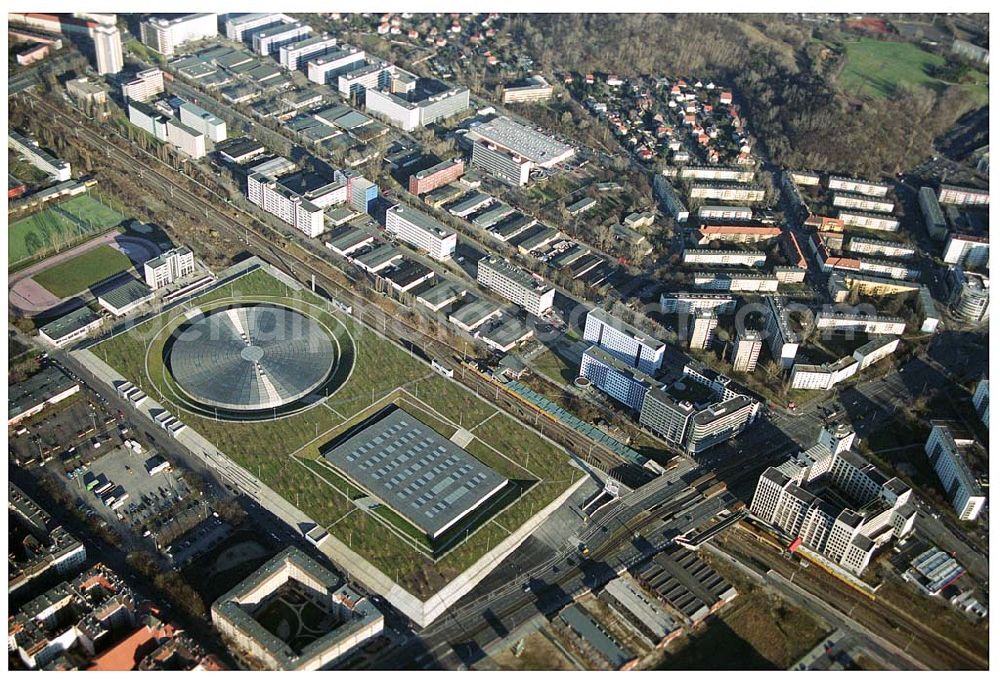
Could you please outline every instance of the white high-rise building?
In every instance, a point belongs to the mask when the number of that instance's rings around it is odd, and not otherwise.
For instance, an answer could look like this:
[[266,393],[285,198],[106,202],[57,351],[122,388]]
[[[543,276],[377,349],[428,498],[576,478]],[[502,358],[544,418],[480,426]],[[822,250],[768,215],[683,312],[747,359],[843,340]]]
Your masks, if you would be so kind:
[[257,206],[276,216],[312,238],[318,237],[324,231],[324,214],[323,209],[265,175],[255,172],[248,175],[248,199]]
[[178,47],[187,42],[208,38],[218,34],[217,17],[216,13],[202,13],[200,14],[189,14],[171,19],[159,18],[153,18],[142,22],[140,29],[142,42],[154,50],[165,56],[173,56]]
[[984,424],[988,427],[989,421],[989,378],[983,378],[977,385],[972,401],[977,413]]
[[158,68],[150,68],[137,73],[135,77],[122,85],[122,95],[127,100],[145,102],[157,95],[164,92],[164,85],[163,72]]
[[115,25],[98,25],[93,30],[94,45],[97,71],[101,75],[119,73],[124,65],[120,31]]
[[970,437],[962,436],[945,421],[932,421],[932,429],[925,446],[925,451],[944,488],[946,497],[950,500],[960,520],[974,521],[985,505],[987,495],[964,459],[964,450],[973,445],[975,440]]
[[761,335],[758,331],[744,328],[737,331],[737,338],[734,344],[733,353],[733,370],[739,372],[753,372],[756,366],[762,346]]
[[[905,537],[913,530],[917,510],[909,503],[913,491],[897,478],[889,479],[850,450],[854,430],[842,426],[823,431],[817,444],[777,467],[769,467],[760,477],[750,507],[751,514],[758,520],[775,528],[787,538],[800,539],[802,545],[857,576],[866,569],[876,549],[893,539]],[[847,500],[860,509],[842,508],[814,495],[805,485],[817,480],[821,487],[826,479]]]
[[595,344],[620,360],[644,373],[651,374],[657,370],[662,363],[665,351],[665,343],[616,318],[599,308],[589,310],[585,323],[584,332],[584,340]]
[[227,38],[237,42],[243,41],[245,37],[255,29],[261,28],[281,23],[294,23],[293,19],[285,14],[275,13],[249,13],[247,14],[238,14],[227,17],[224,27]]
[[590,380],[593,386],[629,407],[637,411],[641,408],[648,391],[656,385],[648,376],[621,361],[597,346],[590,346],[582,355],[579,375]]
[[425,251],[433,258],[439,260],[450,259],[454,252],[457,242],[457,235],[437,220],[417,210],[404,205],[398,205],[386,210],[386,231],[411,244]]
[[700,310],[691,317],[690,336],[690,349],[699,351],[708,349],[711,345],[714,339],[714,333],[719,321],[712,310]]
[[195,266],[193,253],[188,247],[182,246],[162,253],[158,256],[144,263],[144,277],[147,285],[154,290],[158,289],[194,272]]

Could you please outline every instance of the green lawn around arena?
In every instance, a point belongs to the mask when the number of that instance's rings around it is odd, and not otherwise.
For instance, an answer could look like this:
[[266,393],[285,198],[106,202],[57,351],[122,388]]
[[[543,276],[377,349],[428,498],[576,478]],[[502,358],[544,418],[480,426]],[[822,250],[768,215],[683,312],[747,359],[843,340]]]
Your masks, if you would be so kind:
[[65,298],[81,293],[96,284],[131,268],[133,264],[125,254],[109,245],[101,245],[82,254],[49,267],[34,275],[32,279],[59,298]]
[[87,193],[51,205],[40,211],[11,223],[8,230],[8,265],[14,265],[66,249],[110,228],[118,225],[125,219],[123,215],[108,207]]
[[[422,599],[433,594],[562,493],[584,473],[569,464],[565,451],[451,380],[431,370],[430,366],[352,318],[334,311],[307,291],[293,291],[261,268],[248,273],[212,291],[96,345],[90,351],[149,394],[238,463],[406,589]],[[273,302],[302,310],[336,331],[343,351],[354,355],[350,376],[324,404],[278,420],[247,423],[217,421],[173,408],[169,401],[171,379],[162,359],[163,343],[191,309],[225,305],[234,302]],[[461,427],[476,435],[466,450],[517,483],[513,498],[509,497],[458,541],[449,541],[448,551],[432,559],[426,539],[418,541],[385,507],[377,512],[361,509],[352,501],[363,492],[334,472],[321,458],[320,451],[336,436],[391,401],[401,400],[398,405],[423,411],[418,416],[444,435]]]

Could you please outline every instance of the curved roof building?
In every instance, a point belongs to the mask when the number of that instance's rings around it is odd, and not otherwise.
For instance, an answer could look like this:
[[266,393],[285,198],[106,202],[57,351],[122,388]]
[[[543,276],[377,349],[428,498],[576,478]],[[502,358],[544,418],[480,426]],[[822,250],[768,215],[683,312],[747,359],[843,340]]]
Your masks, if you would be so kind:
[[256,411],[280,407],[306,396],[324,382],[334,366],[336,353],[330,334],[322,325],[305,315],[288,307],[261,304],[230,307],[212,311],[187,323],[175,332],[166,359],[170,371],[178,387],[186,396],[199,404],[237,411]]

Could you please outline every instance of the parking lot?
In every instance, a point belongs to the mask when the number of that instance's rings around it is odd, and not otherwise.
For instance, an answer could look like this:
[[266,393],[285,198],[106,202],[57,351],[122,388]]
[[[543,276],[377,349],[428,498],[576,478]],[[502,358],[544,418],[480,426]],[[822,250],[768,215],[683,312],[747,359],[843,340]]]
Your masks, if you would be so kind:
[[[64,477],[64,482],[70,491],[86,508],[85,512],[97,514],[113,526],[131,548],[156,549],[151,530],[161,529],[174,516],[193,513],[203,517],[210,513],[200,499],[193,495],[177,471],[171,469],[162,471],[152,476],[146,470],[145,463],[156,454],[148,449],[138,453],[117,442],[99,458],[90,462],[84,470],[70,479]],[[128,496],[117,508],[109,507],[96,492],[105,487],[107,492],[117,490],[114,495],[121,499],[123,490]]]
[[47,461],[63,466],[68,470],[102,456],[103,447],[120,443],[117,417],[95,394],[84,388],[78,393],[57,404],[46,408],[21,427],[15,429],[13,436],[9,437],[9,447],[16,461],[29,468]]

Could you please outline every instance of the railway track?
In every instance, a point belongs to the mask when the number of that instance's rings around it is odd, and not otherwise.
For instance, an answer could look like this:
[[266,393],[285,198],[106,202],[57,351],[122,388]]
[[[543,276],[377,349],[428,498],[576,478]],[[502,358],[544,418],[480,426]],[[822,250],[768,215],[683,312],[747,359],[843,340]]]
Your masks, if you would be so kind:
[[[316,283],[353,306],[356,317],[376,330],[385,320],[385,312],[340,282],[334,275],[357,281],[256,216],[230,203],[226,197],[184,175],[184,182],[179,181],[178,172],[150,154],[137,149],[116,131],[100,135],[85,119],[72,116],[31,93],[25,93],[25,97],[73,135],[109,158],[114,158],[127,167],[134,168],[136,164],[162,182],[163,188],[169,190],[171,202],[204,215],[211,225],[227,232],[253,251],[301,282],[300,271],[316,276]],[[408,323],[401,314],[392,318],[395,328],[403,327],[410,336],[406,340],[414,346],[438,355],[437,360],[455,369],[455,379],[487,399],[496,403],[516,419],[534,415],[533,426],[555,442],[573,451],[604,472],[624,478],[639,478],[636,467],[599,443],[552,419],[543,411],[516,399],[491,379],[475,370],[465,370],[455,357],[456,349]],[[240,222],[191,188],[190,183],[245,219]],[[127,151],[118,145],[123,143]]]
[[788,578],[794,571],[794,583],[819,596],[831,606],[852,618],[934,668],[971,669],[988,667],[988,662],[981,654],[942,634],[933,623],[921,620],[882,597],[878,597],[873,601],[842,582],[826,574],[809,569],[796,571],[794,563],[778,557],[773,548],[769,548],[740,533],[728,535],[733,546]]

